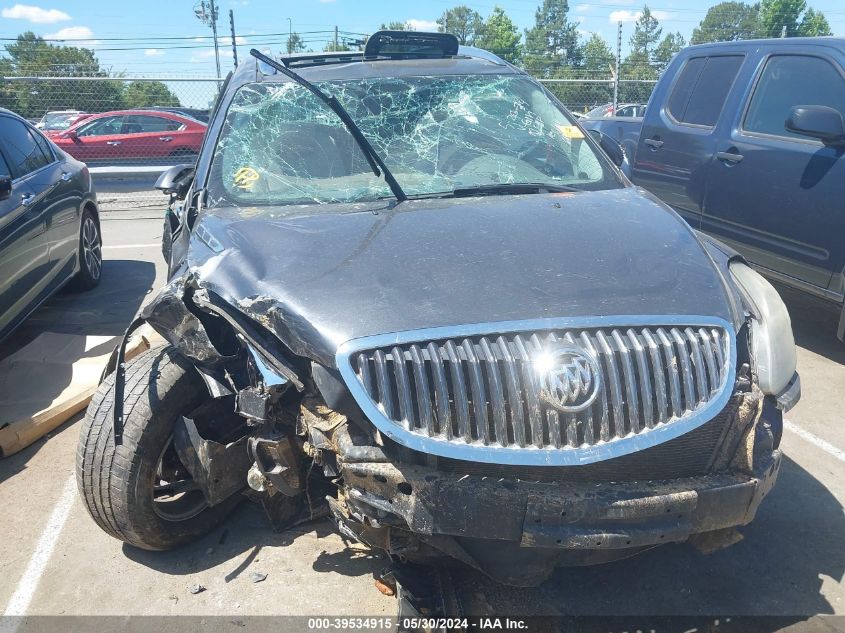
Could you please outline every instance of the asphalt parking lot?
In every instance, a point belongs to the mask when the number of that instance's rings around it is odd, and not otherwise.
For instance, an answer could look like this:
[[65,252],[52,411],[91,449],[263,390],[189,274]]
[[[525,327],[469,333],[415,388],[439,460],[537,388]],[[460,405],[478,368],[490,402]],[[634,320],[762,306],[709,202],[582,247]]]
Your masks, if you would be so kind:
[[[199,542],[170,553],[139,552],[111,538],[95,527],[77,496],[73,474],[79,417],[24,451],[0,461],[0,507],[3,514],[0,544],[0,603],[7,615],[395,615],[395,601],[374,589],[373,576],[386,562],[363,549],[348,549],[326,519],[275,534],[258,508],[245,502],[224,525]],[[688,545],[669,545],[632,559],[598,567],[560,570],[543,587],[530,590],[504,589],[471,573],[461,574],[459,583],[468,609],[477,613],[627,616],[780,615],[794,619],[794,630],[833,630],[834,620],[807,619],[819,615],[845,615],[845,429],[841,399],[845,389],[845,345],[834,338],[837,315],[828,305],[784,290],[797,339],[804,398],[790,414],[783,441],[785,459],[777,486],[763,504],[754,523],[743,530],[744,540],[731,548],[705,557]],[[100,287],[87,294],[61,293],[39,309],[18,333],[0,347],[2,357],[45,330],[117,336],[164,279],[165,269],[160,255],[161,213],[155,210],[109,212],[103,215],[104,279]],[[265,580],[253,583],[252,573],[268,574]],[[193,584],[206,587],[201,593],[191,594]]]

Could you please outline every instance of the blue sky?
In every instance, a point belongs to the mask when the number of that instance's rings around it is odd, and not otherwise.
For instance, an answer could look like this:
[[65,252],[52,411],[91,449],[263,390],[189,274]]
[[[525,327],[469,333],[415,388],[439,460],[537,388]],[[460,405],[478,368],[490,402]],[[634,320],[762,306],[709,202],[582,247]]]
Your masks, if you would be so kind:
[[[68,0],[0,0],[0,37],[13,37],[27,29],[43,36],[76,40],[97,50],[101,63],[127,73],[196,75],[211,76],[214,72],[214,60],[209,29],[194,16],[194,0],[150,0],[115,2]],[[343,32],[373,33],[381,23],[393,20],[410,21],[421,30],[430,26],[444,10],[459,3],[452,0],[395,0],[391,2],[362,0],[220,0],[221,67],[225,73],[232,65],[227,11],[234,10],[237,33],[240,37],[239,54],[245,55],[251,46],[276,50],[283,48],[290,20],[294,30],[303,33],[310,47],[319,50],[330,35],[319,31],[332,31],[336,25]],[[642,0],[570,0],[570,17],[579,21],[583,33],[597,32],[612,44],[615,40],[615,22],[624,21],[623,54]],[[687,39],[712,3],[693,0],[653,0],[649,5],[666,31],[680,31]],[[486,16],[499,3],[521,28],[530,27],[538,0],[470,0],[465,3]],[[845,35],[845,2],[841,0],[810,0],[809,5],[824,11],[836,35]],[[110,38],[136,38],[127,42],[114,41]],[[189,37],[183,41],[160,38]],[[109,50],[117,48],[134,48],[138,50]]]

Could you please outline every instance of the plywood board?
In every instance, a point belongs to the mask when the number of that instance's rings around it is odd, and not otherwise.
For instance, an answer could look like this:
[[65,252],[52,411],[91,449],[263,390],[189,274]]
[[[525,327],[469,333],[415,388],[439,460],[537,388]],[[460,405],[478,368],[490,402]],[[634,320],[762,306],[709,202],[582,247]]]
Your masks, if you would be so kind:
[[[119,337],[76,335],[48,332],[42,334],[26,346],[0,362],[0,456],[8,456],[22,449],[59,426],[86,407],[98,385],[100,377],[114,347],[119,341]],[[149,340],[141,334],[132,337],[126,353],[127,360],[149,348]]]

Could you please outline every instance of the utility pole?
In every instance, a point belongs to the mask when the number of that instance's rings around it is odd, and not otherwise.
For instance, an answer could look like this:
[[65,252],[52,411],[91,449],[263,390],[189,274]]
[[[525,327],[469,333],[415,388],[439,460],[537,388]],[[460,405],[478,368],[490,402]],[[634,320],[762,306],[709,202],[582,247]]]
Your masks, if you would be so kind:
[[229,15],[231,38],[232,50],[233,54],[234,66],[237,67],[238,65],[238,60],[236,42],[236,38],[234,21],[233,10],[229,9]]
[[618,108],[618,94],[620,75],[620,66],[622,37],[622,21],[618,22],[616,56],[615,71],[613,91],[613,113],[615,114]]
[[287,51],[289,54],[293,54],[292,27],[292,20],[289,16],[287,19],[289,23],[289,37],[287,45]]
[[787,26],[784,24],[782,27],[782,29],[780,37],[782,38],[786,38],[787,36]]
[[209,0],[211,12],[211,24],[213,33],[216,67],[218,80],[221,76],[220,64],[217,31],[217,8],[215,4],[215,0]]
[[334,28],[334,51],[338,51],[339,50],[338,31],[338,27],[337,24]]
[[212,28],[214,44],[215,57],[217,76],[219,81],[221,74],[217,33],[217,26],[218,12],[215,0],[201,0],[194,7],[195,14],[200,21]]

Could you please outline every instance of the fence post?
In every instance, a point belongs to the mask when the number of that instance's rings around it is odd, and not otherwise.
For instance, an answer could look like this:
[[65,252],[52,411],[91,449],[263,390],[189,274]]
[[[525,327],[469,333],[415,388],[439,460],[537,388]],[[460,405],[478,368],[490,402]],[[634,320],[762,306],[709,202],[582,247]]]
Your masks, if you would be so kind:
[[620,64],[621,54],[622,32],[622,22],[618,21],[617,38],[616,60],[614,77],[613,98],[613,114],[615,115],[618,108],[618,93],[620,77]]

